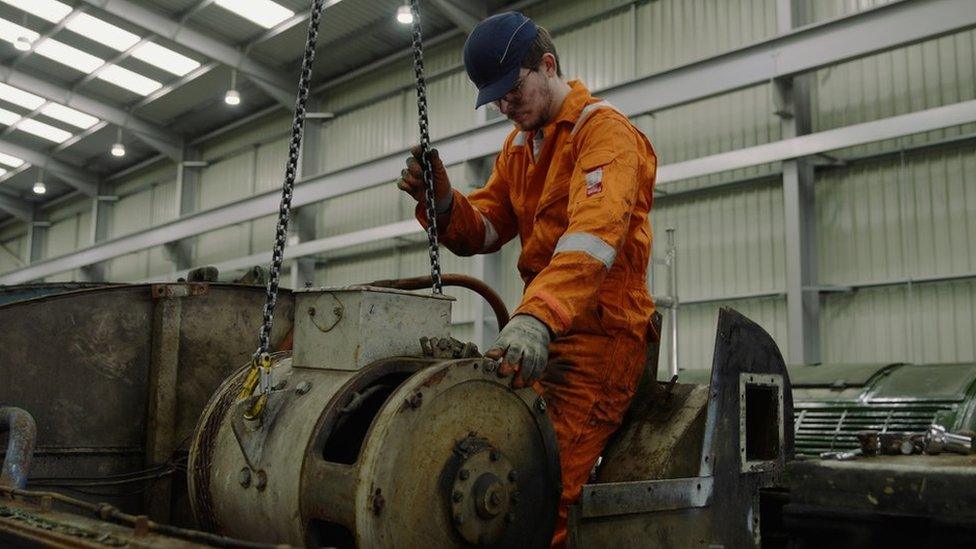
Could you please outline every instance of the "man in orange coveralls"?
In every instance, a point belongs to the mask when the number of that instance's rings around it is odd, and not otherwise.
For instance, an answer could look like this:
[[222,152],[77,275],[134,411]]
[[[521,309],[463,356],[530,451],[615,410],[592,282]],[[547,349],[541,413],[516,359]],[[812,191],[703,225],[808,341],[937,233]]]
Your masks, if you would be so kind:
[[[517,235],[523,245],[517,266],[525,284],[524,295],[509,324],[501,332],[486,356],[502,360],[501,372],[516,372],[515,385],[531,384],[545,397],[559,442],[563,489],[553,546],[565,546],[567,506],[577,501],[592,467],[629,406],[643,368],[653,303],[645,284],[652,237],[648,220],[656,169],[656,156],[649,141],[621,112],[591,95],[581,81],[563,81],[558,56],[549,34],[520,13],[508,12],[485,19],[472,32],[463,48],[467,74],[479,89],[477,107],[493,102],[516,126],[506,139],[487,185],[466,197],[452,188],[436,150],[431,153],[440,238],[453,253],[463,256],[494,252]],[[418,201],[417,218],[425,225],[424,188],[417,146],[397,185]]]

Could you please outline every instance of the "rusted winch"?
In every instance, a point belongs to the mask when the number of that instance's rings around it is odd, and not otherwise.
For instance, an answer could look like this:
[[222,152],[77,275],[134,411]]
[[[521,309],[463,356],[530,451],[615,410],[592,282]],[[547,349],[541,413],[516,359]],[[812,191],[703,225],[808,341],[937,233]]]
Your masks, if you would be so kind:
[[195,515],[203,528],[241,538],[296,545],[348,547],[545,546],[551,536],[559,493],[559,468],[554,433],[542,400],[531,389],[511,390],[509,378],[499,377],[494,364],[449,338],[451,298],[361,286],[296,292],[294,352],[275,355],[271,372],[272,390],[260,417],[250,420],[245,415],[257,397],[239,398],[246,371],[242,370],[224,382],[202,414],[190,452],[189,485]]

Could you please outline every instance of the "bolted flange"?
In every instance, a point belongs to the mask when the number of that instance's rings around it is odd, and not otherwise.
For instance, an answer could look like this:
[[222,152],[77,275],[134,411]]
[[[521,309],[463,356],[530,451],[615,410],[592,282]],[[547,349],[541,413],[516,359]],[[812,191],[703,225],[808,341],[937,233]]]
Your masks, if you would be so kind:
[[[514,482],[508,480],[515,469],[503,452],[472,432],[455,447],[455,454],[459,460],[452,464],[456,473],[452,475],[455,480],[450,492],[450,511],[455,530],[466,542],[474,544],[490,544],[499,541],[505,530],[507,524],[511,524],[514,516],[512,495],[518,486]],[[459,522],[458,517],[464,518]]]

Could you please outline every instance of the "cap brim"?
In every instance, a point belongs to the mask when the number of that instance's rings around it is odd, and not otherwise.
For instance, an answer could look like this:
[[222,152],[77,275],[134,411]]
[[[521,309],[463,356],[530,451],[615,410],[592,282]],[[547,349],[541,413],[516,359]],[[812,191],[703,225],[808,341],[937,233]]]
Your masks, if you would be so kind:
[[479,88],[476,104],[476,108],[500,99],[506,95],[515,85],[520,71],[520,67],[516,66],[496,81],[483,87]]

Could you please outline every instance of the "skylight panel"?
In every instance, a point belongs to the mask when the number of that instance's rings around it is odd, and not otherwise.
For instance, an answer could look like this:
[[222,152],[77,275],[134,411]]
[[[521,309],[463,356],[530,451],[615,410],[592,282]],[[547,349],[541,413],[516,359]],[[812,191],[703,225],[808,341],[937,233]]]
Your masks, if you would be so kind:
[[55,61],[76,69],[87,74],[92,72],[104,64],[104,60],[58,41],[51,39],[47,39],[36,46],[35,51],[39,54]]
[[0,124],[10,126],[14,124],[22,118],[19,114],[4,109],[0,109]]
[[0,83],[0,99],[20,106],[30,110],[34,110],[44,104],[45,100],[42,98],[6,84]]
[[72,7],[55,0],[0,0],[2,2],[15,7],[53,23],[58,23],[72,11]]
[[98,123],[99,119],[66,106],[55,103],[48,103],[40,112],[44,115],[77,127],[81,129],[87,129]]
[[67,22],[65,27],[74,32],[118,51],[125,51],[138,43],[141,38],[137,35],[85,13],[80,13]]
[[36,120],[30,119],[23,119],[17,126],[18,129],[56,143],[61,143],[73,137],[71,133]]
[[270,0],[215,0],[215,3],[223,8],[249,20],[265,28],[271,28],[291,17],[294,16],[294,12]]
[[13,168],[18,168],[25,164],[25,161],[21,159],[4,153],[0,153],[0,163]]
[[18,38],[25,37],[33,42],[39,37],[39,33],[3,19],[0,19],[0,39],[4,40],[12,44],[15,43]]
[[200,63],[190,58],[152,42],[147,42],[132,50],[131,56],[178,76],[183,76],[199,67]]
[[117,65],[112,65],[99,72],[96,77],[143,96],[146,96],[162,87],[161,83],[124,68]]

